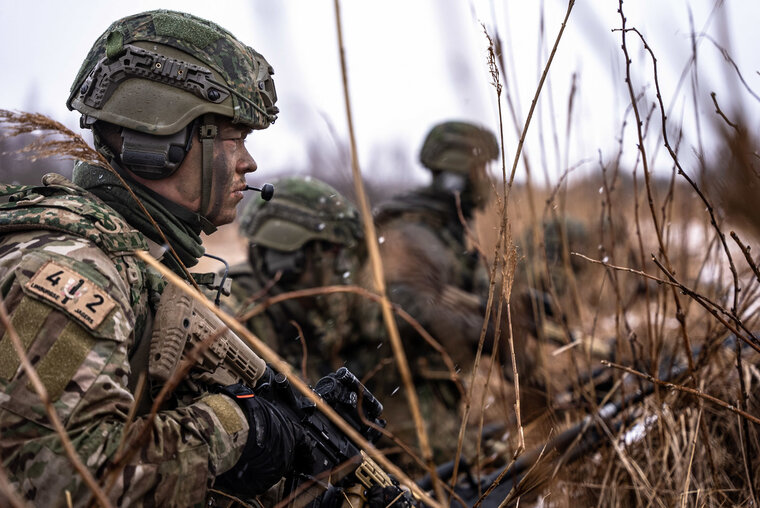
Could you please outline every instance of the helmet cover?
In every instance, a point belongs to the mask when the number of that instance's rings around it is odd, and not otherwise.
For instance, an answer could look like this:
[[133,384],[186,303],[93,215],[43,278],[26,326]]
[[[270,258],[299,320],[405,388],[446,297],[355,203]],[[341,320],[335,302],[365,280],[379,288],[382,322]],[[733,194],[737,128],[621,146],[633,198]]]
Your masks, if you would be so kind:
[[454,121],[449,121],[436,125],[428,134],[420,151],[420,162],[426,167],[434,171],[447,171],[463,173],[468,173],[472,167],[484,164],[489,161],[497,158],[499,154],[499,146],[495,136],[491,131],[468,122]]
[[223,115],[252,129],[264,129],[277,118],[276,93],[271,75],[275,72],[262,55],[242,43],[226,30],[211,22],[185,13],[165,10],[156,10],[125,17],[115,22],[97,39],[83,63],[71,88],[67,106],[83,113],[86,125],[96,119],[131,129],[157,135],[174,134],[201,115],[211,113]]
[[265,201],[258,196],[250,200],[245,207],[240,217],[240,230],[253,244],[286,252],[291,252],[301,248],[306,243],[313,240],[320,240],[353,248],[364,237],[357,209],[334,188],[323,182],[310,177],[290,177],[275,182],[276,193],[272,201]]

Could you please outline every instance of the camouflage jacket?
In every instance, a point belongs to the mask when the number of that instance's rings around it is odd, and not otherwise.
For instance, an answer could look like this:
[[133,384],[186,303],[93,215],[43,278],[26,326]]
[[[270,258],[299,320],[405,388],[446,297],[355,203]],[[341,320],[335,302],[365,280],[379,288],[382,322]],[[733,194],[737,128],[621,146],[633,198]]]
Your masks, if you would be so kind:
[[[462,362],[470,360],[462,343],[475,347],[479,338],[488,291],[488,275],[483,263],[479,262],[476,252],[468,249],[464,226],[460,221],[454,196],[427,187],[392,200],[381,207],[375,216],[388,289],[389,298],[409,313],[453,354],[455,360]],[[416,337],[417,333],[401,323],[401,334]]]
[[[240,456],[248,433],[248,423],[235,403],[221,394],[202,394],[190,405],[175,404],[159,411],[155,420],[138,410],[132,422],[128,416],[136,402],[135,381],[147,364],[140,360],[138,343],[149,340],[153,310],[165,283],[132,254],[147,247],[146,238],[98,198],[60,176],[45,175],[42,187],[0,186],[1,195],[11,195],[8,202],[0,205],[0,289],[12,324],[80,458],[102,486],[110,476],[115,481],[106,494],[116,506],[201,506],[216,475],[232,467]],[[59,438],[10,341],[9,330],[0,324],[0,454],[6,472],[15,490],[36,506],[67,506],[66,493],[71,493],[75,506],[84,506],[91,497],[87,486],[73,469]],[[120,465],[113,462],[119,448],[135,450]],[[134,440],[144,427],[149,427],[145,441]]]

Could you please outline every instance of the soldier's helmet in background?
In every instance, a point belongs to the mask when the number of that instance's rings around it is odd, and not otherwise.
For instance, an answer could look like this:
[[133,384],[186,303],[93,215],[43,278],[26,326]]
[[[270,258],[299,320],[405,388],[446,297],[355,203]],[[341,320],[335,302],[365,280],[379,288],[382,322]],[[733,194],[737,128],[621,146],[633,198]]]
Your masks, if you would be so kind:
[[292,252],[302,248],[308,241],[319,240],[352,248],[356,247],[364,237],[358,212],[354,206],[330,185],[310,177],[290,177],[273,182],[276,190],[274,198],[270,201],[265,201],[260,197],[253,198],[246,205],[240,217],[240,231],[253,245],[288,252]]
[[471,123],[458,121],[447,121],[434,126],[427,135],[420,152],[420,161],[424,166],[433,171],[442,171],[463,173],[467,174],[471,168],[482,165],[499,157],[499,146],[496,138],[491,131]]

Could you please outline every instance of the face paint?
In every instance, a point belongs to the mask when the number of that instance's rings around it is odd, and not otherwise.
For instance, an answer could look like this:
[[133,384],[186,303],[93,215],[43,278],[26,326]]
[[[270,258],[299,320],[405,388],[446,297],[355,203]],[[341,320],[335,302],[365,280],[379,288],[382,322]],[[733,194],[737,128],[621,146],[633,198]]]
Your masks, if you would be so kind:
[[249,131],[247,128],[236,126],[226,121],[222,121],[219,126],[219,133],[214,141],[214,151],[212,181],[209,209],[204,215],[216,226],[231,223],[235,218],[237,204],[243,199],[243,191],[246,186],[245,174],[257,170],[257,164],[245,147],[245,139]]

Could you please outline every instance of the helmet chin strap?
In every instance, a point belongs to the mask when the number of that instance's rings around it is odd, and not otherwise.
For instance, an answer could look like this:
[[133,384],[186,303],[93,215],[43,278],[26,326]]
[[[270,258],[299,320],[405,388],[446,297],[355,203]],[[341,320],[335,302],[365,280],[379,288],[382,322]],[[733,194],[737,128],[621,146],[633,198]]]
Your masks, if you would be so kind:
[[205,219],[209,211],[212,183],[214,150],[213,148],[214,140],[218,133],[218,129],[214,121],[214,116],[211,114],[205,114],[202,119],[199,136],[202,144],[201,190],[201,201],[198,213]]

